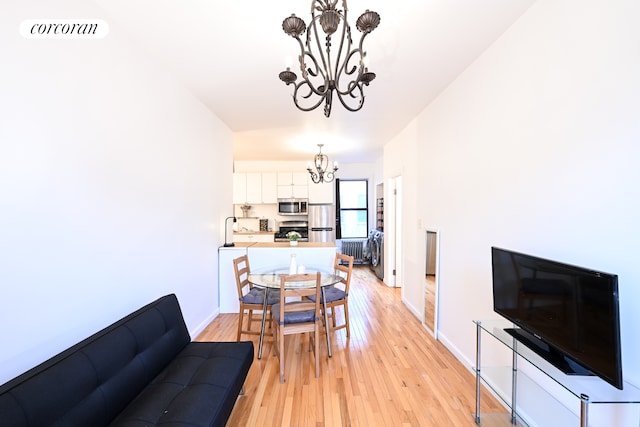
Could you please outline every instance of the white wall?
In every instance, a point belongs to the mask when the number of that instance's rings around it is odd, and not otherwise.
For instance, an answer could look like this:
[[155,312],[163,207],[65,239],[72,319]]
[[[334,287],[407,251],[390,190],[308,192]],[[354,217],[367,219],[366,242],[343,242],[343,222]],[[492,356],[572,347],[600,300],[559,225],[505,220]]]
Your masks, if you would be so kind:
[[[475,356],[475,329],[470,320],[494,318],[491,299],[490,246],[494,245],[619,274],[624,378],[640,386],[640,342],[637,337],[640,272],[637,268],[640,208],[640,189],[638,100],[640,96],[640,26],[640,2],[633,0],[598,1],[594,0],[540,0],[409,125],[416,128],[418,156],[427,163],[417,171],[419,221],[440,231],[440,337],[468,367]],[[637,425],[638,417],[624,418],[625,407],[618,406],[593,419],[593,425]],[[406,240],[407,277],[417,278],[425,266],[411,258],[412,249],[424,252],[421,242]],[[400,136],[385,149],[385,175],[393,174],[386,165],[392,146],[410,146],[410,137]],[[408,283],[404,293],[415,295],[423,282]],[[539,420],[544,412],[537,410],[534,417],[539,425],[551,425]]]
[[[90,3],[78,1],[41,1],[15,2],[0,5],[0,186],[0,283],[2,306],[0,313],[0,384],[163,294],[177,293],[190,331],[194,334],[206,325],[217,312],[217,248],[224,238],[223,223],[231,207],[232,138],[229,130],[196,100],[145,60],[144,52],[132,51],[116,24]],[[25,40],[17,32],[22,19],[73,17],[105,19],[110,25],[110,35],[102,40]]]
[[[419,220],[417,203],[422,197],[424,189],[420,184],[418,177],[419,168],[428,168],[430,162],[418,162],[418,147],[420,142],[415,123],[411,123],[389,143],[384,147],[385,208],[385,252],[384,281],[388,284],[393,283],[390,273],[395,266],[400,272],[400,283],[395,284],[403,287],[402,296],[404,302],[418,318],[422,319],[424,301],[425,247],[425,230]],[[402,206],[400,210],[401,217],[395,219],[402,224],[401,235],[396,236],[395,231],[391,225],[393,214],[390,210],[392,194],[392,189],[388,181],[402,176]],[[403,248],[401,257],[394,260],[392,243],[396,238],[401,239]]]

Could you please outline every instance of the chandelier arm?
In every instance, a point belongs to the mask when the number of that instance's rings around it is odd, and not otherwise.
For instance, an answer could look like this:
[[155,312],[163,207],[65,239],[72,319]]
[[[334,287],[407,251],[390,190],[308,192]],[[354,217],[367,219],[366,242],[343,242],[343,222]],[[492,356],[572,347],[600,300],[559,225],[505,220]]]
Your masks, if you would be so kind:
[[[346,58],[343,66],[341,72],[344,71],[344,75],[350,75],[354,74],[356,70],[359,70],[358,77],[361,75],[363,67],[361,64],[359,68],[354,65],[350,70],[346,68],[350,60],[356,53],[360,53],[361,58],[363,53],[358,49],[353,49]],[[358,82],[358,79],[350,82],[347,86],[346,90],[341,90],[338,84],[336,84],[336,92],[342,95],[350,94],[353,90],[352,85]]]
[[317,173],[310,170],[309,169],[310,176],[313,182],[317,184],[318,183],[321,181],[320,177]]
[[347,53],[351,47],[351,36],[350,29],[347,18],[347,9],[346,0],[342,0],[342,5],[344,12],[344,16],[340,15],[343,22],[342,29],[342,34],[340,39],[340,43],[337,54],[334,75],[334,85],[337,89],[339,85],[339,81],[342,71],[347,63],[347,56],[343,62],[341,61],[344,43],[346,34],[347,38]]
[[327,74],[325,77],[325,81],[330,81],[332,78],[331,73],[331,69],[327,65],[327,59],[323,51],[318,33],[317,26],[317,22],[321,16],[316,16],[314,11],[312,8],[312,20],[307,30],[307,46],[309,54],[314,60],[317,66],[317,61],[311,53],[311,29],[313,29],[313,33],[315,37],[316,44],[321,60],[324,70],[327,70]]
[[[305,80],[300,81],[302,82],[297,83],[294,89],[293,98],[295,104],[297,108],[303,111],[311,111],[318,107],[325,99],[328,93],[323,93],[315,92],[310,86],[309,82]],[[309,93],[305,95],[300,95],[307,100],[313,92],[320,96],[319,100],[316,103],[309,107],[305,107],[299,104],[298,91],[305,84],[309,89]]]
[[[340,90],[340,88],[336,86],[336,92],[341,103],[346,109],[352,112],[358,111],[363,107],[365,98],[364,94],[363,85],[359,80],[362,74],[364,66],[360,64],[358,75],[356,79],[349,82],[345,90]],[[359,99],[358,105],[355,107],[348,105],[342,97],[348,95],[353,99]],[[358,48],[351,51],[347,58],[349,59],[359,52],[362,58],[362,51]],[[345,69],[345,74],[349,75],[354,73],[356,69],[355,65],[351,71]]]
[[297,98],[299,89],[304,85],[307,86],[307,90],[306,94],[304,93],[300,94],[300,97],[306,99],[310,98],[314,93],[314,92],[309,86],[305,80],[301,81],[295,85],[294,93],[294,97]]
[[[322,96],[329,90],[328,80],[323,70],[318,65],[316,58],[308,51],[302,51],[302,58],[306,57],[310,58],[313,63],[314,69],[308,68],[305,71],[304,66],[306,63],[302,59],[301,63],[301,69],[303,74],[303,78],[307,83],[312,91],[316,94]],[[316,77],[319,75],[322,77],[324,90],[320,90],[319,88],[316,88],[307,75],[307,73],[313,75],[311,76]]]
[[334,172],[326,172],[325,176],[327,177],[323,179],[324,182],[328,183],[333,181],[335,176]]
[[[355,95],[353,94],[355,87],[351,92],[343,94],[337,91],[338,98],[343,106],[348,110],[352,112],[359,111],[363,106],[365,97],[361,85],[356,84],[359,94]],[[359,97],[358,107],[352,107],[345,102],[342,95],[350,95],[351,98],[358,99]]]
[[359,43],[357,48],[355,48],[349,53],[345,62],[345,72],[348,74],[352,74],[358,68],[354,65],[350,72],[346,71],[346,66],[353,55],[359,52],[360,56],[360,68],[365,68],[362,62],[366,56],[366,52],[363,48],[365,38],[370,33],[362,33]]

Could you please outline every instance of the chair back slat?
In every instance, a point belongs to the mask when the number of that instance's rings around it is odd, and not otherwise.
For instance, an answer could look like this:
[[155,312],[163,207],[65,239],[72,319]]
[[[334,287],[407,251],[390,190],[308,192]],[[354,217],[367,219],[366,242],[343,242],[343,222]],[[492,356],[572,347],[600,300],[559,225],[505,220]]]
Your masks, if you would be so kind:
[[248,256],[246,254],[233,260],[236,282],[237,290],[238,294],[238,298],[242,298],[245,293],[245,289],[247,286],[249,290],[252,286],[248,279],[250,272],[250,266]]
[[[316,319],[320,317],[320,299],[321,281],[319,272],[311,273],[303,274],[285,274],[281,275],[280,292],[280,319],[285,319],[285,312],[294,312],[314,310]],[[296,282],[315,282],[315,287],[301,288],[288,285]],[[292,298],[301,299],[301,301],[294,304],[287,304]],[[303,297],[315,295],[315,301],[311,301]]]
[[[341,277],[341,282],[344,286],[344,291],[348,294],[350,285],[351,277],[353,270],[354,257],[345,254],[337,253],[334,263],[335,274]],[[346,265],[342,263],[345,261]]]

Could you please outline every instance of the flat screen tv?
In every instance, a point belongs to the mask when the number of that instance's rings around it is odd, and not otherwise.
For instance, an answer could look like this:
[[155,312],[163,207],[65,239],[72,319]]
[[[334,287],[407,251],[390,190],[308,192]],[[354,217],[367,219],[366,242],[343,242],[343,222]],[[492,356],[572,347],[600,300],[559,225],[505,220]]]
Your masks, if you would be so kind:
[[623,389],[618,298],[618,284],[617,275],[575,266],[499,248],[492,247],[493,310],[517,326],[506,331],[566,374],[597,375],[618,389]]

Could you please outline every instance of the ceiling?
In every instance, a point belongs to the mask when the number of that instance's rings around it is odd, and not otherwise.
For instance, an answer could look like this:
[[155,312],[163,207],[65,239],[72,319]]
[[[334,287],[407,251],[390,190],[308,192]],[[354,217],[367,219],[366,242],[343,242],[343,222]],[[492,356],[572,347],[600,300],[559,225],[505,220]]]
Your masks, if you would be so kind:
[[516,20],[536,0],[349,0],[348,18],[355,43],[359,42],[360,32],[355,29],[355,20],[367,9],[377,11],[381,17],[380,26],[365,39],[364,49],[370,59],[369,68],[378,76],[365,90],[365,104],[359,112],[347,112],[336,99],[330,118],[325,118],[322,107],[310,112],[301,112],[292,102],[292,86],[287,86],[279,80],[278,73],[285,68],[285,58],[298,56],[298,43],[282,31],[282,20],[294,13],[309,24],[311,5],[310,0],[280,0],[273,2],[253,0],[93,0],[106,11],[111,33],[121,30],[127,39],[147,55],[151,61],[169,72],[234,132],[234,160],[309,160],[317,150],[316,143],[325,143],[323,151],[339,162],[371,162],[381,155],[383,145],[399,132]]

